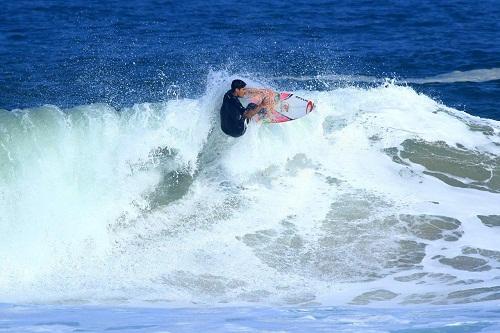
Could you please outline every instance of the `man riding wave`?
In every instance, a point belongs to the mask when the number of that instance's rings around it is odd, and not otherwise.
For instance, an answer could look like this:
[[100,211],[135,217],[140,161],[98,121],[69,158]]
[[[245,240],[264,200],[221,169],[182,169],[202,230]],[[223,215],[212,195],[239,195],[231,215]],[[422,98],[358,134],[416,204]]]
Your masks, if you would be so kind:
[[221,126],[222,131],[226,134],[233,137],[240,137],[245,133],[248,122],[254,116],[263,108],[262,103],[258,105],[254,103],[250,103],[245,109],[238,98],[244,97],[246,93],[246,83],[241,80],[237,79],[232,81],[231,86],[231,90],[227,91],[223,99],[223,103],[220,110]]

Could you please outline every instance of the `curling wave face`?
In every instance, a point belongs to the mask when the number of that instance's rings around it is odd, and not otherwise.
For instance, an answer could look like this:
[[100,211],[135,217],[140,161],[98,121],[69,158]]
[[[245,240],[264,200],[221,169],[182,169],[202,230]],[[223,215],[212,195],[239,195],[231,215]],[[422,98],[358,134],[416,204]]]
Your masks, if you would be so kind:
[[118,111],[101,103],[62,110],[54,106],[0,112],[0,300],[12,302],[142,302],[183,303],[335,304],[420,303],[447,304],[499,300],[500,234],[500,123],[451,109],[408,87],[390,85],[366,89],[351,87],[326,91],[299,91],[300,95],[316,101],[316,111],[302,119],[284,124],[262,125],[252,124],[242,139],[226,138],[219,129],[218,112],[221,98],[233,77],[220,73],[211,73],[206,93],[198,99],[181,99],[158,103],[146,103]]

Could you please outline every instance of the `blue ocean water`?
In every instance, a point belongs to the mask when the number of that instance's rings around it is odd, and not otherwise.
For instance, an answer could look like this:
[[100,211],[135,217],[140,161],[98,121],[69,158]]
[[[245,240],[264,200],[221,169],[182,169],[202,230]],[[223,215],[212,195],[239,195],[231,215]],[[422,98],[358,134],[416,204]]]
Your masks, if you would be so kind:
[[498,332],[499,323],[498,308],[488,310],[480,307],[427,309],[412,308],[408,309],[338,308],[273,308],[269,307],[191,308],[166,309],[162,308],[124,308],[48,306],[44,307],[30,306],[0,306],[0,314],[4,317],[0,329],[4,332],[103,332],[111,331],[126,332],[372,332],[411,333],[434,332],[454,333],[465,332]]
[[[369,1],[159,1],[19,1],[1,2],[0,31],[0,332],[54,331],[193,332],[499,332],[500,252],[500,9],[498,1],[399,1],[380,3]],[[219,131],[218,113],[222,96],[234,78],[242,78],[251,85],[295,92],[316,102],[315,112],[300,120],[280,125],[251,124],[243,139],[231,140]]]
[[[1,79],[0,106],[9,109],[53,104],[64,107],[104,101],[116,106],[164,100],[166,91],[171,84],[181,85],[184,96],[196,96],[205,90],[208,70],[228,69],[233,73],[247,73],[254,78],[271,81],[277,87],[289,89],[302,86],[325,88],[317,79],[304,83],[273,81],[275,77],[319,76],[328,74],[367,75],[379,78],[422,78],[458,71],[500,68],[499,5],[495,0],[472,3],[468,1],[455,1],[437,4],[433,1],[402,1],[380,4],[369,1],[256,1],[236,4],[231,1],[215,1],[209,4],[202,1],[147,1],[123,3],[119,1],[73,1],[66,3],[58,1],[22,1],[4,2],[0,18],[0,49]],[[432,83],[415,88],[472,114],[498,119],[498,69],[494,78],[480,83],[460,82]]]

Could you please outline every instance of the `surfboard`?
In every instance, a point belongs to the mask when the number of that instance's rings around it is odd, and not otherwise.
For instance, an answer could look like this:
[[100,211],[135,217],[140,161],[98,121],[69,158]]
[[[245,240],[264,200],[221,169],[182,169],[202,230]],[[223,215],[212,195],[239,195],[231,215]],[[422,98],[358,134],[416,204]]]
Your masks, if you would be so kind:
[[295,95],[297,94],[286,92],[276,92],[270,89],[263,89],[247,88],[244,100],[246,104],[253,103],[258,105],[262,103],[264,108],[253,118],[258,122],[269,123],[279,123],[291,121],[305,116],[314,110],[315,106],[314,102],[305,98]]

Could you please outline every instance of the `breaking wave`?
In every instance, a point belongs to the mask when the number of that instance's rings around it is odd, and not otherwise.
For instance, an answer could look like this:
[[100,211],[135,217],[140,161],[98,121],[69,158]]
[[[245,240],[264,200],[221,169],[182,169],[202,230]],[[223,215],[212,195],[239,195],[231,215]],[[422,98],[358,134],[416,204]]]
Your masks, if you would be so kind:
[[403,304],[447,304],[499,300],[500,234],[500,123],[452,109],[408,87],[388,84],[370,88],[347,87],[328,91],[297,91],[300,95],[316,101],[316,111],[302,119],[283,124],[261,125],[252,123],[244,137],[237,139],[225,137],[219,129],[218,112],[222,96],[234,77],[222,72],[210,73],[205,94],[197,99],[173,99],[159,103],[145,103],[118,110],[106,104],[86,105],[64,110],[54,106],[0,112],[0,297],[3,301],[121,303],[125,302],[302,304],[375,304],[382,301]]

